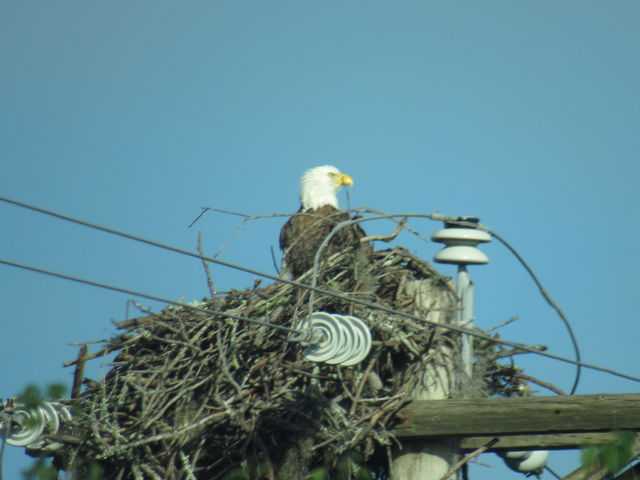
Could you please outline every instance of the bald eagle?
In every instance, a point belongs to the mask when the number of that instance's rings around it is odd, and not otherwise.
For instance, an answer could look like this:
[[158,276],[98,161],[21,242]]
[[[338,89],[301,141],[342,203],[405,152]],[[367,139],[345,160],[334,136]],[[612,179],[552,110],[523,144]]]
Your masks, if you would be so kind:
[[[301,206],[298,212],[285,223],[280,234],[280,247],[283,251],[282,272],[296,278],[312,268],[316,252],[325,238],[337,224],[350,219],[349,213],[339,210],[336,194],[343,185],[354,185],[351,176],[342,173],[335,167],[326,165],[313,168],[305,172],[300,181],[300,198]],[[365,233],[358,223],[342,227],[332,238],[323,253],[323,259],[344,249],[357,249],[361,247],[360,239],[365,238]]]

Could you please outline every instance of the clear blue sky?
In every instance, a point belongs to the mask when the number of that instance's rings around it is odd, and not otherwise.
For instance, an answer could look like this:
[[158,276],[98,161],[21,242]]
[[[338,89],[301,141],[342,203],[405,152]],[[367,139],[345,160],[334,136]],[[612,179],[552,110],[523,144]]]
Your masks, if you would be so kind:
[[[586,361],[638,376],[637,255],[640,124],[640,3],[634,0],[598,1],[324,1],[159,1],[5,1],[0,4],[0,194],[191,250],[195,249],[197,230],[203,231],[207,252],[214,253],[238,225],[238,218],[209,213],[192,230],[186,227],[204,205],[255,214],[295,211],[298,207],[297,182],[302,172],[313,165],[333,164],[356,179],[350,196],[352,207],[367,206],[386,212],[433,212],[476,216],[514,244],[572,320]],[[70,382],[72,372],[61,365],[78,352],[69,343],[108,337],[113,331],[110,320],[125,318],[127,296],[0,266],[2,325],[0,357],[0,398],[15,395],[28,383]],[[199,262],[1,204],[0,257],[176,299],[195,300],[208,292]],[[486,329],[516,315],[521,320],[502,330],[503,339],[549,346],[552,353],[571,357],[571,345],[562,325],[513,257],[495,242],[484,248],[492,263],[471,269],[477,284],[477,323]],[[221,259],[273,273],[270,246],[277,246],[280,218],[250,222],[221,253]],[[520,359],[527,372],[568,390],[573,380],[573,367],[534,357]],[[639,391],[638,384],[597,372],[585,371],[578,393]],[[472,467],[473,480],[519,478],[491,454],[480,459],[496,467]],[[213,269],[218,289],[249,287],[253,277],[221,268]],[[429,260],[439,247],[403,233],[396,241]],[[5,463],[6,476],[14,479],[29,460],[13,447]],[[575,455],[552,454],[551,465],[564,474],[577,465]],[[412,225],[428,237],[440,224],[419,220]],[[367,225],[368,231],[386,232],[389,224]],[[96,364],[89,373],[96,377],[108,367]],[[444,265],[440,270],[453,276],[455,269]]]

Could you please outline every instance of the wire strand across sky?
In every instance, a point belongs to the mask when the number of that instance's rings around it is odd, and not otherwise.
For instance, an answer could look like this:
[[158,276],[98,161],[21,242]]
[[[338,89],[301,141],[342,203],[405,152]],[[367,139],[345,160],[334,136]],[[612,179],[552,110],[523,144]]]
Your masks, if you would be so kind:
[[[341,293],[316,287],[279,277],[229,262],[205,256],[183,249],[151,240],[114,229],[71,217],[63,214],[5,197],[0,195],[0,201],[45,214],[70,222],[146,244],[216,264],[280,282],[286,283],[295,287],[338,298],[342,300],[398,316],[425,323],[436,327],[467,334],[472,336],[559,361],[607,373],[634,381],[640,382],[640,378],[595,365],[544,352],[520,343],[495,338],[478,332],[454,325],[443,324],[375,304],[362,299],[349,297]],[[41,273],[79,282],[111,289],[164,302],[166,299],[118,287],[109,286],[67,275],[9,261],[3,259],[0,263]],[[432,217],[428,214],[416,214],[411,216]],[[168,303],[189,307],[187,305],[169,301]],[[410,216],[406,215],[393,215],[397,217]]]

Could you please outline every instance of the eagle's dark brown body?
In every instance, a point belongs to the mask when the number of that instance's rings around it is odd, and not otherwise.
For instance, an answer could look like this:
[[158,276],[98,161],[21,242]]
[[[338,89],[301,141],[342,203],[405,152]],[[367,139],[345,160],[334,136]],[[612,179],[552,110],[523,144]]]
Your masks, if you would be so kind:
[[[338,223],[351,219],[349,214],[330,205],[326,205],[317,209],[309,209],[304,212],[300,211],[290,218],[283,227],[280,234],[280,247],[283,251],[283,257],[282,261],[283,269],[295,279],[313,267],[316,252],[326,237]],[[325,249],[321,258],[326,258],[339,251],[347,249],[355,250],[361,247],[360,239],[365,237],[365,233],[359,224],[351,224],[342,228],[334,235]]]

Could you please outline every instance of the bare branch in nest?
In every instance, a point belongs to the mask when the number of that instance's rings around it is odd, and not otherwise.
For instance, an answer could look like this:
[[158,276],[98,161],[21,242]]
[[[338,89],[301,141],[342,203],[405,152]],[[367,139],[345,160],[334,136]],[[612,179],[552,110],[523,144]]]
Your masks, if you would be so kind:
[[439,480],[445,480],[449,479],[452,475],[474,458],[487,451],[500,440],[498,438],[494,438],[485,445],[479,448],[468,454],[450,468],[449,471]]
[[75,398],[79,396],[82,385],[84,378],[84,370],[86,358],[85,357],[87,353],[88,349],[88,345],[82,345],[79,352],[78,356],[76,360],[76,366],[74,374],[72,390],[71,391],[71,398]]
[[407,218],[403,218],[398,224],[389,236],[378,235],[368,236],[361,239],[360,240],[361,243],[364,243],[372,241],[380,241],[389,242],[393,241],[404,228],[407,222]]
[[[430,239],[413,228],[407,225],[407,219],[411,216],[416,217],[416,215],[408,215],[406,214],[402,215],[398,214],[393,216],[389,218],[389,220],[397,223],[402,224],[402,228],[405,229],[425,242],[430,243]],[[378,210],[370,208],[362,208],[354,210],[363,213],[369,213],[380,216],[386,216],[387,214]],[[433,219],[434,215],[424,214],[426,215],[420,215],[420,217],[425,218],[429,218],[435,220],[441,221],[441,218],[434,218]],[[394,217],[401,217],[399,219]]]
[[[496,358],[503,358],[523,354],[529,354],[533,352],[526,350],[515,347],[515,348],[501,350],[500,352],[496,353]],[[544,345],[531,345],[533,346],[525,345],[529,349],[534,349],[542,352],[548,350],[548,347]]]
[[[310,294],[284,282],[232,291],[201,303],[197,311],[181,306],[166,307],[165,311],[115,323],[119,331],[94,354],[81,354],[82,362],[118,350],[113,367],[100,382],[92,383],[73,400],[79,414],[74,416],[72,428],[81,443],[65,442],[58,459],[69,471],[80,469],[80,459],[96,460],[116,479],[135,480],[136,475],[152,478],[196,478],[219,479],[242,464],[261,466],[267,478],[280,478],[278,467],[292,445],[304,439],[309,463],[323,465],[326,458],[355,450],[366,460],[376,457],[385,459],[387,447],[395,442],[391,432],[398,412],[406,403],[426,363],[436,361],[439,350],[450,349],[458,334],[360,305],[354,301],[363,297],[394,311],[446,319],[453,316],[457,300],[449,280],[404,249],[396,248],[372,253],[371,263],[358,271],[347,255],[333,255],[323,261],[320,284],[345,293],[343,298],[316,295],[312,309],[335,313],[349,313],[366,321],[375,340],[368,358],[358,365],[347,367],[305,361],[299,345],[287,341],[289,333],[271,326],[293,328],[310,313],[307,301]],[[437,301],[408,302],[402,286],[422,282],[438,294]],[[501,376],[499,384],[508,391],[510,382],[524,381],[513,376]],[[78,364],[79,358],[67,364]]]
[[[392,233],[387,236],[375,235],[361,239],[361,242],[379,241],[390,242],[395,239],[400,232],[404,229],[426,242],[430,242],[429,238],[407,224],[409,218],[425,218],[438,221],[454,220],[454,217],[440,214],[413,214],[409,213],[401,214],[386,214],[375,209],[364,207],[342,211],[352,214],[368,213],[375,216],[372,217],[356,219],[360,222],[366,222],[374,220],[386,220],[398,224]],[[239,233],[247,223],[253,220],[273,218],[284,218],[292,216],[300,212],[288,213],[277,213],[257,215],[253,215],[212,207],[205,206],[195,219],[190,223],[189,228],[196,224],[204,214],[210,211],[230,215],[242,217],[243,219],[240,223],[223,243],[213,256],[214,259],[222,252]],[[307,214],[312,216],[315,214]]]
[[202,262],[205,273],[210,294],[212,299],[215,295],[215,292],[213,280],[210,269],[209,263],[205,258],[205,254],[202,243],[202,231],[199,231],[198,234],[197,246],[197,250],[199,254],[202,258]]
[[522,373],[517,373],[516,376],[524,381],[534,383],[547,389],[559,395],[566,395],[566,392],[552,384],[548,382],[545,382],[535,377],[530,376]]
[[502,323],[488,329],[487,331],[488,333],[494,331],[512,323],[518,320],[519,320],[519,318],[514,316],[508,319]]
[[[113,351],[108,347],[107,347],[88,355],[84,355],[82,358],[83,361],[85,361],[105,356],[106,355]],[[80,357],[76,358],[76,359],[62,363],[64,367],[67,367],[78,364]]]

